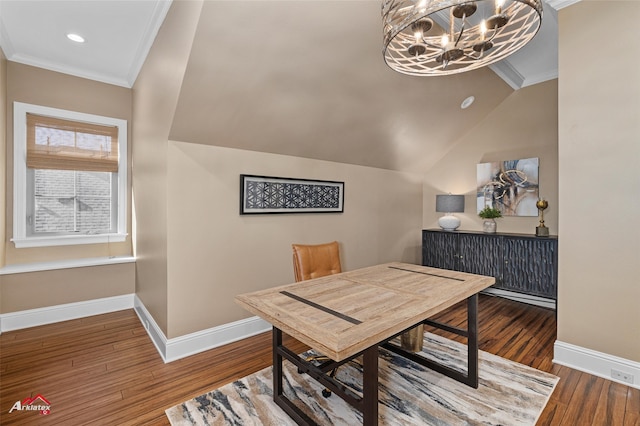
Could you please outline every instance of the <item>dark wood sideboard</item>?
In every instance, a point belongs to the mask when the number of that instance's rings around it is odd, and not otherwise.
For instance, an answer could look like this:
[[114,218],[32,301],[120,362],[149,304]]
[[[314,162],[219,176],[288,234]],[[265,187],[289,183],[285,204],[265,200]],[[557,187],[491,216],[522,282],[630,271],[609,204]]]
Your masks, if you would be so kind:
[[558,250],[558,236],[538,237],[533,235],[501,233],[490,234],[470,231],[445,231],[438,229],[429,229],[422,232],[422,265],[496,277],[496,284],[487,291],[491,294],[491,288],[502,291],[506,294],[528,295],[545,300],[553,301],[557,300]]

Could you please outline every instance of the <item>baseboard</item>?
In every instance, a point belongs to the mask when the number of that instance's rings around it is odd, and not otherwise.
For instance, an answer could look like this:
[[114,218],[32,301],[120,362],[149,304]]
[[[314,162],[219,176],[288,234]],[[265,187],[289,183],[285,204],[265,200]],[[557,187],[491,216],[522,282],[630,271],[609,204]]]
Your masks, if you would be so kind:
[[[554,363],[562,365],[613,381],[635,388],[640,389],[640,363],[567,343],[559,341],[554,342]],[[625,382],[612,377],[612,370],[616,370],[632,377],[632,383]]]
[[134,294],[124,295],[92,300],[72,303],[2,314],[0,316],[0,331],[3,332],[16,330],[86,317],[133,308],[134,304]]
[[214,348],[271,330],[271,325],[258,317],[253,317],[226,324],[175,338],[167,339],[165,335],[137,296],[135,296],[134,308],[164,362],[167,363]]
[[241,320],[171,339],[167,340],[166,357],[166,362],[170,362],[182,358],[230,343],[258,334],[271,330],[272,326],[268,323],[258,317],[252,317]]
[[529,295],[522,293],[515,292],[504,290],[492,288],[488,288],[482,291],[482,293],[501,297],[520,302],[530,304],[547,308],[556,310],[556,301],[552,299],[549,299],[537,296]]
[[271,325],[258,317],[253,317],[204,330],[171,339],[167,339],[163,332],[138,297],[134,294],[124,295],[34,309],[8,313],[0,315],[0,333],[97,315],[128,309],[134,309],[165,363],[173,361],[267,331],[271,330]]
[[136,294],[134,298],[134,309],[140,320],[164,362],[166,363],[166,353],[167,339],[160,327],[155,321],[142,302]]

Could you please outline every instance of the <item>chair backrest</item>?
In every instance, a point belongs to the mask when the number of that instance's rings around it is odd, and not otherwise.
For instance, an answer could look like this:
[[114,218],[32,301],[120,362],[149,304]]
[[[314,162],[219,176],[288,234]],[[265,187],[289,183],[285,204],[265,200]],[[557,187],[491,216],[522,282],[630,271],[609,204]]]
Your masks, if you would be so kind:
[[293,252],[294,273],[296,282],[316,278],[341,272],[341,267],[338,242],[334,242],[316,245],[308,245],[292,244]]

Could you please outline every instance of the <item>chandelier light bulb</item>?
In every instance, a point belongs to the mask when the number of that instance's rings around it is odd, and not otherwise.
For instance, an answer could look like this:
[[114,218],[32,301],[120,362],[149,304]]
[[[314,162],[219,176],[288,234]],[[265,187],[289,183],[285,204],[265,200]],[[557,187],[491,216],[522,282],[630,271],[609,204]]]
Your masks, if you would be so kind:
[[447,34],[444,34],[441,39],[441,45],[443,49],[445,49],[449,43],[449,38]]

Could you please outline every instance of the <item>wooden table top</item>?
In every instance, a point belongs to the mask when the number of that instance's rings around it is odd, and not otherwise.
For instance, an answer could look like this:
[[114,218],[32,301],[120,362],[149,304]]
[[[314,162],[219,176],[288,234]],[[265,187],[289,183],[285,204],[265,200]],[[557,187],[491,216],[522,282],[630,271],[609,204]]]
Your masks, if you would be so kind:
[[336,361],[341,361],[387,339],[494,284],[496,278],[397,262],[393,262],[287,285],[239,295],[235,297],[236,302],[250,312],[262,318],[286,333]]

